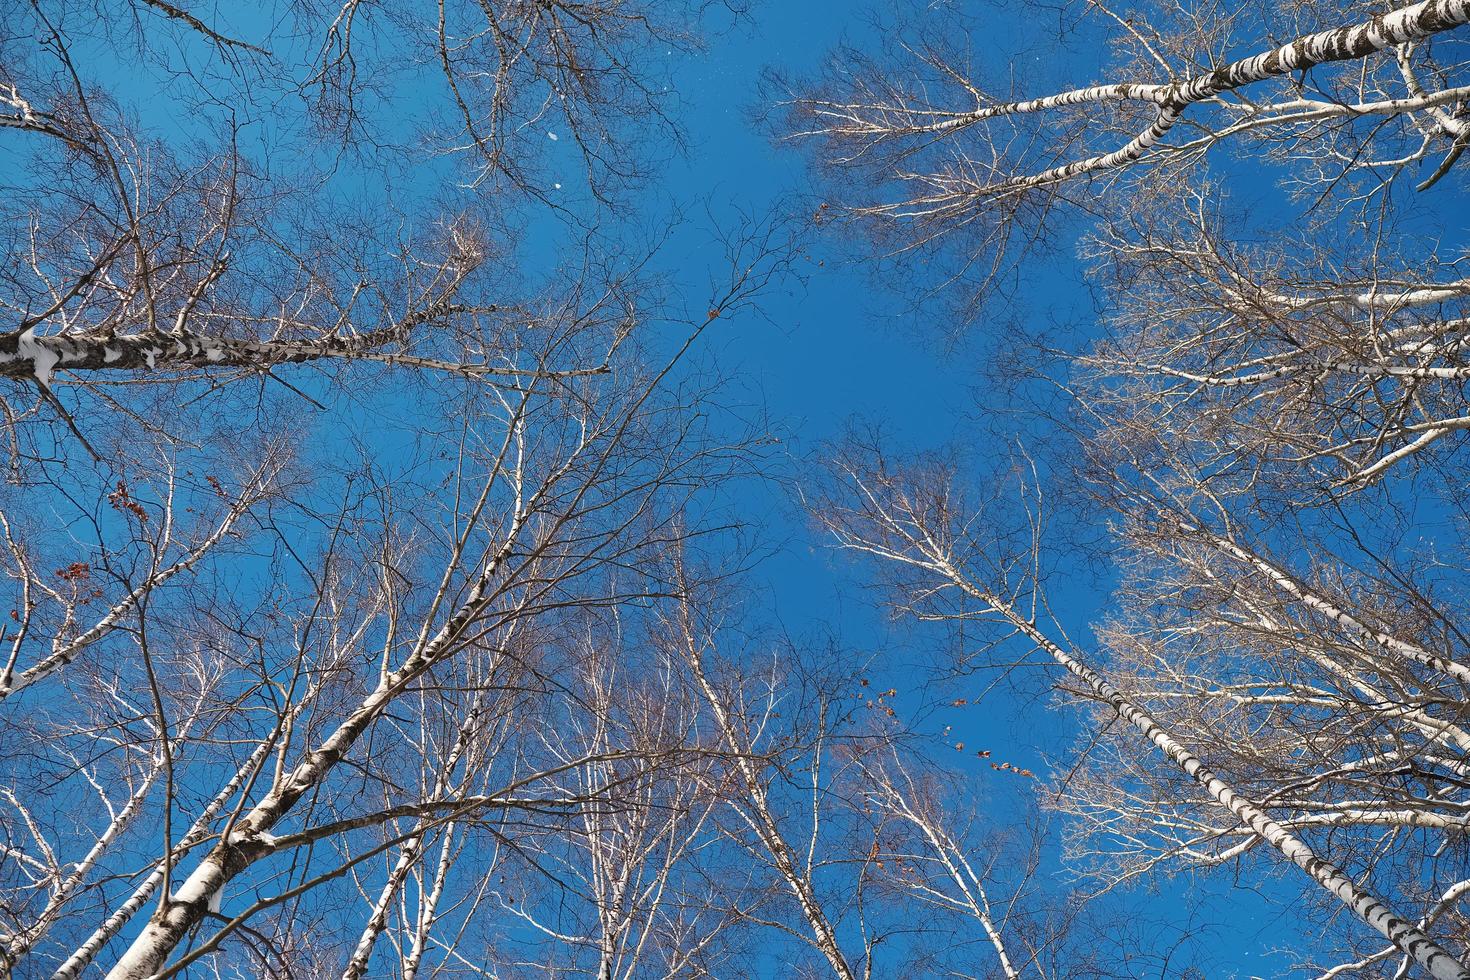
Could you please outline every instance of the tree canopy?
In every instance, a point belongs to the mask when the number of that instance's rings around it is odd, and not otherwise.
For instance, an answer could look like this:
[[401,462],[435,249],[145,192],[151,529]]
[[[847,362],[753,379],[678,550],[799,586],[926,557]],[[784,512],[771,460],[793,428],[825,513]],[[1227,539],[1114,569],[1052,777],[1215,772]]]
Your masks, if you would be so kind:
[[1470,271],[1470,2],[913,3],[809,11],[758,3],[543,0],[222,4],[155,0],[18,2],[0,27],[0,583],[0,977],[366,977],[1151,976],[1470,977],[1470,536]]

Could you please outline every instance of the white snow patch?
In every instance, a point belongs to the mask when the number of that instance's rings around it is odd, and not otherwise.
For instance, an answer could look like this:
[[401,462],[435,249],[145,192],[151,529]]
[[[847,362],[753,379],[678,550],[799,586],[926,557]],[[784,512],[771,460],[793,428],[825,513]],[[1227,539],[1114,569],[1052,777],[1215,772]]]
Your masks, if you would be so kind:
[[551,141],[555,141],[559,140],[559,136],[553,131],[548,131],[547,136]]
[[17,352],[19,358],[32,361],[37,382],[44,388],[50,388],[55,366],[59,360],[59,354],[35,338],[35,325],[24,331],[18,339]]
[[563,186],[559,183],[554,183],[553,185],[554,189],[560,190]]
[[224,882],[219,865],[207,861],[195,869],[173,894],[174,901],[183,904],[195,904],[203,898],[210,909],[217,909]]

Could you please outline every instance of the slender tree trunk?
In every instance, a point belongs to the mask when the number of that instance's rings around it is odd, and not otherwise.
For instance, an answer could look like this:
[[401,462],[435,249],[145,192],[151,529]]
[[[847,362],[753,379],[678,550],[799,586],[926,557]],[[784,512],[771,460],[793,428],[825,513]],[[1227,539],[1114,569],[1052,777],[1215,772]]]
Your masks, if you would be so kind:
[[1213,798],[1345,904],[1362,920],[1423,966],[1435,980],[1470,980],[1470,970],[1409,921],[1394,914],[1383,902],[1356,883],[1332,863],[1316,855],[1311,848],[1280,825],[1253,802],[1234,791],[1144,711],[1084,663],[1068,654],[1007,602],[976,587],[951,569],[951,576],[964,592],[991,607],[1067,670],[1082,681],[1182,769]]
[[362,980],[370,962],[375,942],[385,928],[392,900],[402,886],[410,870],[419,859],[419,852],[422,847],[422,837],[410,839],[402,845],[399,857],[382,888],[342,976],[342,980]]
[[[132,894],[56,971],[51,980],[76,980],[111,938],[115,936],[147,902],[163,882],[165,875],[165,862],[161,862]],[[210,825],[237,791],[250,779],[275,744],[270,740],[263,740],[236,773],[211,800],[181,839],[180,846],[186,847],[201,841],[207,836]],[[302,706],[311,699],[303,699]]]
[[855,974],[842,953],[833,928],[823,911],[809,880],[800,873],[796,856],[782,834],[770,809],[766,793],[749,758],[749,747],[738,737],[729,714],[705,675],[697,644],[692,636],[686,636],[690,665],[696,681],[709,704],[739,773],[749,804],[750,813],[741,812],[770,855],[775,868],[792,892],[812,932],[814,944],[826,959],[839,980],[855,980]]
[[445,828],[440,845],[440,854],[430,890],[421,902],[413,943],[403,966],[403,980],[416,980],[427,945],[428,937],[437,917],[437,912],[451,865],[456,827],[454,823],[448,823]]
[[455,615],[398,669],[384,677],[375,689],[321,745],[300,762],[283,783],[272,789],[200,863],[148,924],[110,972],[107,980],[141,980],[155,974],[192,928],[199,923],[227,883],[269,850],[268,831],[306,794],[321,782],[404,687],[431,665],[454,643],[483,603],[489,580],[499,560],[490,562]]
[[1368,626],[1328,599],[1319,595],[1285,571],[1229,539],[1190,524],[1184,524],[1185,531],[1203,537],[1220,550],[1261,574],[1278,589],[1341,626],[1364,637],[1386,652],[1394,656],[1435,670],[1465,684],[1470,684],[1470,667]]

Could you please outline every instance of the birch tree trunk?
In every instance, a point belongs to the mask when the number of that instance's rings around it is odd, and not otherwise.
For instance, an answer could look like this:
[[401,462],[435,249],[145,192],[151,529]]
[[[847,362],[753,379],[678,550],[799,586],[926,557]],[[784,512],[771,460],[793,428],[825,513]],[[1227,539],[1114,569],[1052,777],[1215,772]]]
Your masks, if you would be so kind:
[[[1027,639],[1087,686],[1095,697],[1110,707],[1220,805],[1354,912],[1356,916],[1437,977],[1467,977],[1470,970],[1410,921],[1392,912],[1384,903],[1272,818],[1258,803],[1237,792],[1130,697],[1110,683],[1092,667],[1051,640],[1015,603],[976,581],[954,549],[964,538],[950,522],[975,518],[952,511],[949,487],[925,483],[925,477],[894,475],[881,460],[870,471],[859,471],[854,464],[838,462],[843,487],[817,516],[832,533],[840,547],[903,566],[921,576],[907,586],[918,595],[932,597],[948,589],[963,593],[979,613],[989,615]],[[978,555],[971,559],[993,563],[997,568],[1034,566],[1036,559]],[[947,613],[953,618],[972,619],[976,612]],[[944,614],[929,612],[929,618],[943,618]]]

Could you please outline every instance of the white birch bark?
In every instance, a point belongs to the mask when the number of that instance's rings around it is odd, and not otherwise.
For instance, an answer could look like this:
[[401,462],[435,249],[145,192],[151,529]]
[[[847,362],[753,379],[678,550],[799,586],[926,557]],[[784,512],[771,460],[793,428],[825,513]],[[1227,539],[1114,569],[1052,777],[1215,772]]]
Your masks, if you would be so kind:
[[951,571],[953,581],[974,598],[991,607],[1029,639],[1090,688],[1220,804],[1232,812],[1255,833],[1351,909],[1362,920],[1422,966],[1435,980],[1470,980],[1470,970],[1410,921],[1399,917],[1379,899],[1330,862],[1316,855],[1308,846],[1250,800],[1238,794],[1158,724],[1149,715],[1080,660],[1068,654],[1007,603],[975,587]]
[[1434,653],[1415,643],[1404,640],[1364,624],[1347,611],[1312,590],[1285,571],[1232,541],[1184,520],[1181,525],[1187,534],[1202,537],[1215,547],[1259,573],[1277,589],[1335,623],[1360,636],[1384,651],[1403,660],[1430,668],[1464,684],[1470,684],[1470,668],[1448,657]]
[[[161,860],[134,892],[111,913],[101,926],[91,934],[85,942],[66,959],[53,975],[52,980],[79,980],[82,973],[107,943],[123,929],[131,919],[148,901],[164,881],[166,865]],[[210,800],[183,835],[176,850],[183,851],[206,839],[214,822],[226,805],[243,786],[254,778],[276,744],[274,740],[268,739],[261,742],[231,778]],[[310,697],[303,699],[297,710],[303,709],[310,701]]]
[[1251,800],[1236,792],[1138,705],[1080,659],[1060,647],[1008,601],[972,581],[952,559],[943,537],[949,530],[929,526],[929,514],[914,503],[907,491],[887,488],[894,495],[892,501],[851,468],[842,468],[861,504],[851,517],[823,515],[839,546],[920,570],[955,588],[996,615],[1084,683],[1103,702],[1109,705],[1218,803],[1350,909],[1364,922],[1422,965],[1436,980],[1470,980],[1470,970],[1412,923],[1392,912],[1383,902],[1305,844]]
[[[421,823],[421,833],[400,845],[399,857],[389,872],[342,976],[342,980],[362,980],[370,963],[375,942],[386,927],[393,898],[399,893],[412,869],[420,860],[428,827]],[[429,799],[440,799],[447,792],[474,731],[475,721],[484,703],[483,695],[477,695],[472,701],[468,712],[470,721],[461,726],[449,753],[434,780]],[[452,832],[453,823],[445,828],[446,835]]]
[[1127,144],[1110,153],[1095,156],[1008,181],[1003,188],[1023,189],[1058,182],[1082,174],[1115,168],[1138,161],[1166,136],[1188,107],[1242,87],[1323,64],[1360,59],[1407,42],[1420,40],[1470,22],[1470,0],[1426,0],[1359,24],[1306,35],[1276,49],[1224,65],[1209,72],[1150,91],[1149,100],[1160,106],[1156,120]]
[[767,792],[751,759],[751,746],[741,736],[728,710],[704,670],[701,642],[685,620],[682,624],[684,647],[692,676],[706,700],[740,781],[740,798],[731,801],[732,808],[750,828],[770,857],[772,865],[795,899],[812,936],[813,944],[825,959],[838,980],[856,980],[857,976],[842,952],[835,931],[822,906],[809,877],[802,873],[799,859],[780,828],[770,805]]
[[[358,739],[409,683],[452,650],[493,592],[492,582],[529,516],[523,509],[515,516],[499,549],[487,560],[459,606],[439,630],[418,645],[397,669],[384,674],[375,688],[321,744],[311,752],[236,823],[227,836],[194,869],[108,973],[108,980],[143,980],[155,972],[216,901],[227,883],[270,849],[269,831],[294,805],[322,781],[346,755]],[[533,508],[540,498],[540,490],[526,503]]]
[[398,858],[388,875],[381,889],[342,975],[342,980],[362,980],[370,963],[375,943],[386,927],[394,898],[399,894],[411,870],[419,860],[423,842],[423,837],[414,837],[400,846]]

